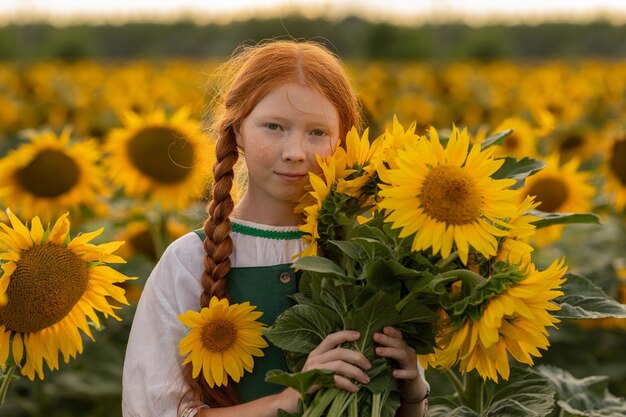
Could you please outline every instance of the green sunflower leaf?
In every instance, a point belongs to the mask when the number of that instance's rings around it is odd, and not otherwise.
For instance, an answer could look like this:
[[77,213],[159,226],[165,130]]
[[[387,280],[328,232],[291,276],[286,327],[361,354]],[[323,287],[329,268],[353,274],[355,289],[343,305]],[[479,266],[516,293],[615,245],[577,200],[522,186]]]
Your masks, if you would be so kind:
[[315,256],[306,256],[298,259],[292,264],[293,267],[307,271],[312,271],[321,273],[338,275],[344,277],[345,273],[342,268],[332,261],[326,258]]
[[513,131],[513,129],[506,129],[508,130],[498,132],[488,137],[481,142],[480,141],[481,151],[493,145],[503,145],[507,136],[509,136]]
[[521,160],[511,157],[505,157],[503,165],[492,175],[492,178],[497,179],[503,179],[505,178],[514,179],[518,182],[510,188],[515,189],[521,188],[523,186],[525,178],[539,171],[545,167],[545,162],[527,157],[522,158]]
[[329,311],[324,311],[321,306],[315,307],[308,305],[294,305],[283,312],[269,329],[264,332],[264,335],[275,345],[284,350],[302,353],[308,353],[316,347],[326,336],[337,328],[336,313]]
[[355,227],[351,234],[351,238],[367,238],[375,240],[382,242],[386,242],[388,239],[388,237],[383,230],[382,231],[379,227],[375,227],[376,221],[371,221]]
[[415,278],[420,275],[417,271],[406,268],[394,260],[377,258],[363,266],[362,278],[366,281],[368,285],[378,290],[383,291],[391,295],[396,299],[400,298],[400,293],[402,286],[402,279]]
[[621,304],[609,296],[599,287],[585,277],[573,274],[566,274],[567,281],[561,287],[564,294],[553,301],[561,307],[561,309],[552,313],[554,316],[563,319],[592,319],[612,317],[615,318],[626,318],[626,305]]
[[419,300],[409,294],[407,302],[405,303],[400,311],[400,323],[433,323],[437,321],[438,317],[437,313],[430,309]]
[[527,214],[541,218],[542,219],[532,223],[538,228],[542,228],[553,225],[558,224],[587,223],[600,224],[599,217],[596,213],[549,213],[536,210],[532,210]]
[[481,416],[488,417],[516,416],[523,417],[541,417],[549,415],[554,408],[555,394],[555,389],[545,377],[530,369],[512,365],[509,380],[498,383],[488,383],[485,387],[487,395],[487,400]]
[[358,245],[365,251],[366,255],[365,259],[376,258],[378,257],[383,258],[389,258],[393,256],[393,252],[392,248],[385,243],[377,239],[363,237],[353,238],[351,241]]
[[480,415],[473,410],[469,408],[464,406],[458,407],[454,407],[450,405],[434,404],[429,406],[428,415],[430,417],[477,417]]
[[617,397],[611,394],[608,390],[608,376],[588,376],[581,379],[577,379],[565,370],[552,366],[539,366],[535,370],[549,380],[556,389],[558,399],[557,404],[561,409],[563,416],[614,417],[622,416],[626,415],[626,401],[622,398]]
[[490,382],[483,382],[475,373],[471,374],[472,378],[468,379],[467,384],[480,384],[484,386],[467,386],[467,390],[477,394],[480,390],[484,390],[484,399],[480,405],[474,394],[462,401],[457,395],[441,397],[436,396],[431,398],[428,415],[439,417],[500,417],[504,416],[511,417],[544,417],[551,414],[555,403],[555,390],[549,380],[540,374],[528,368],[512,365],[509,380],[503,380],[498,383]]
[[337,285],[333,280],[323,280],[321,286],[320,297],[322,302],[337,313],[343,316],[352,308],[352,304],[359,291],[358,287],[351,285]]
[[337,247],[346,255],[350,258],[357,261],[367,259],[367,253],[363,247],[357,241],[351,240],[348,241],[334,240],[327,242]]
[[332,387],[335,385],[334,376],[334,371],[317,369],[298,373],[288,373],[281,370],[275,369],[267,372],[265,381],[272,383],[290,387],[294,389],[303,395],[307,394],[310,388],[315,385],[320,385],[326,387]]
[[373,342],[372,337],[375,332],[379,332],[385,326],[394,326],[400,321],[400,317],[395,308],[395,299],[387,293],[382,292],[378,292],[360,307],[348,313],[348,321],[353,329],[360,332],[360,339],[354,343],[356,350],[363,352],[371,350],[373,353]]

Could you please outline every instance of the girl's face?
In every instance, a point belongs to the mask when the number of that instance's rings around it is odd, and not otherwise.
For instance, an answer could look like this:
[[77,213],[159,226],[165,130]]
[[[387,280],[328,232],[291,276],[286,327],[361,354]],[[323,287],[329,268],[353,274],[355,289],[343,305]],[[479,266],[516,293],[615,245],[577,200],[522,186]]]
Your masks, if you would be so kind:
[[308,173],[320,171],[314,155],[327,156],[333,152],[337,143],[339,132],[339,118],[337,110],[332,103],[317,91],[297,83],[288,83],[276,87],[260,100],[251,112],[235,130],[237,144],[243,151],[248,171],[249,183],[245,198],[258,209],[278,207],[282,204],[292,205],[304,192],[304,187],[308,180]]

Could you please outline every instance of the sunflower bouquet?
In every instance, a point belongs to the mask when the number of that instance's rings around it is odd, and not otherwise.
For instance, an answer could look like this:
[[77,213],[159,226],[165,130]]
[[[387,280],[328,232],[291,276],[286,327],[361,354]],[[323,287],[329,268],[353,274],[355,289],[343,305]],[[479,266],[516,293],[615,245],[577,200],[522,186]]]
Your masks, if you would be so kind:
[[[301,228],[308,246],[296,259],[293,266],[301,272],[298,292],[293,297],[296,304],[284,312],[265,334],[273,344],[286,351],[291,373],[275,370],[268,373],[266,380],[297,389],[303,395],[296,416],[392,417],[401,403],[389,360],[376,356],[372,335],[388,325],[400,329],[406,342],[415,349],[422,364],[448,373],[458,393],[441,405],[442,416],[458,407],[480,413],[490,406],[495,413],[519,405],[519,416],[529,409],[538,409],[554,399],[545,379],[510,364],[510,358],[527,366],[549,346],[547,329],[560,321],[555,312],[566,306],[561,318],[582,316],[585,309],[565,294],[566,268],[563,260],[556,260],[541,271],[531,260],[532,247],[526,241],[538,228],[560,223],[598,221],[592,214],[548,214],[534,210],[538,204],[520,190],[526,178],[542,169],[544,163],[534,159],[494,158],[494,149],[511,133],[510,129],[473,144],[467,131],[454,128],[447,137],[432,128],[425,135],[417,135],[414,123],[406,130],[394,116],[392,128],[370,142],[367,129],[361,136],[354,128],[331,157],[317,159],[324,175],[310,174],[310,188],[298,207],[306,219]],[[359,330],[361,339],[342,346],[362,352],[373,365],[367,373],[371,381],[354,394],[335,387],[331,371],[300,371],[309,353],[329,334],[341,330]],[[502,380],[523,380],[532,395],[516,386],[509,394],[527,396],[511,400],[499,390],[485,387],[488,380],[495,384]],[[479,382],[463,384],[452,368]],[[576,277],[571,285],[583,287],[584,278]]]

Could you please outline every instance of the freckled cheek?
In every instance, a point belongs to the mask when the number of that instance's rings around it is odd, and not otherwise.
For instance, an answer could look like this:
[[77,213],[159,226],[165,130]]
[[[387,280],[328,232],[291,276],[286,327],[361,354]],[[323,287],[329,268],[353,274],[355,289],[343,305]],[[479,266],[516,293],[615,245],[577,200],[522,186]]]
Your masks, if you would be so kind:
[[330,155],[334,152],[337,142],[336,140],[329,140],[329,141],[321,143],[310,145],[308,153],[309,155],[313,155],[313,160],[315,160],[315,154],[322,156],[320,157],[325,157]]
[[269,161],[275,159],[280,153],[279,149],[275,146],[266,142],[265,144],[258,144],[251,149],[251,153],[252,157],[256,160],[265,160]]

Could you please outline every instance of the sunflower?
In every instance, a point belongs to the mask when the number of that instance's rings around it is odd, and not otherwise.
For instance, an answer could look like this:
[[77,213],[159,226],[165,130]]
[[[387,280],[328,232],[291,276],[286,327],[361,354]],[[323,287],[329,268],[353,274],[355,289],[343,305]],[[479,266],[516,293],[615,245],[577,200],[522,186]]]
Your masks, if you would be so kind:
[[98,208],[98,197],[108,194],[103,171],[97,164],[101,157],[97,142],[92,139],[76,143],[70,143],[70,129],[65,128],[58,137],[53,132],[48,131],[35,135],[31,141],[10,152],[0,160],[0,195],[5,205],[16,208],[17,212],[26,217],[41,216],[46,222],[66,211],[76,209],[83,205]]
[[509,231],[509,236],[505,237],[500,243],[497,255],[495,259],[501,261],[511,264],[516,264],[524,267],[530,263],[531,259],[531,253],[535,249],[523,240],[528,238],[536,233],[536,228],[532,223],[541,219],[526,213],[540,205],[534,202],[532,196],[527,196],[517,209],[516,212],[510,221],[511,227]]
[[[304,224],[299,226],[299,230],[305,232],[301,240],[308,246],[301,252],[293,257],[316,256],[318,253],[318,240],[320,236],[318,228],[320,215],[324,202],[335,186],[338,168],[338,162],[332,155],[324,159],[317,155],[317,161],[323,172],[323,178],[312,172],[309,173],[310,186],[312,190],[307,193],[303,198],[300,205],[305,217]],[[340,175],[344,174],[345,170],[341,169]],[[305,208],[303,204],[308,204]]]
[[608,156],[604,164],[604,170],[605,174],[607,191],[612,194],[615,207],[619,210],[624,210],[626,207],[626,163],[623,162],[626,161],[626,135],[622,134],[613,138],[609,149]]
[[415,143],[410,143],[397,153],[397,168],[389,170],[382,179],[386,178],[388,183],[378,194],[383,197],[378,206],[386,211],[385,222],[392,222],[392,228],[401,228],[400,237],[413,236],[412,250],[417,251],[432,248],[433,255],[441,252],[443,258],[449,257],[454,243],[462,261],[466,265],[470,246],[489,258],[497,254],[497,238],[509,234],[504,228],[511,228],[506,220],[515,214],[515,206],[511,203],[516,191],[506,189],[516,181],[507,179],[494,180],[490,177],[502,164],[504,160],[493,160],[491,147],[482,152],[479,145],[473,145],[468,154],[469,139],[466,129],[461,132],[455,127],[445,149],[441,144],[435,128],[430,128],[430,139],[424,137]]
[[597,130],[591,128],[586,126],[569,126],[560,131],[555,131],[552,136],[552,141],[549,154],[559,154],[562,161],[568,161],[574,158],[585,161],[592,157],[600,151],[599,143],[600,143]]
[[34,217],[31,222],[30,230],[7,208],[11,226],[0,223],[0,240],[9,248],[0,254],[3,274],[0,278],[0,296],[8,296],[8,303],[0,309],[0,367],[5,370],[10,348],[12,348],[14,362],[21,368],[21,373],[33,381],[36,374],[40,379],[44,379],[43,360],[51,370],[59,370],[58,357],[60,351],[65,362],[82,352],[83,346],[79,329],[93,340],[89,320],[99,329],[100,323],[96,311],[120,320],[106,297],[110,297],[121,304],[128,304],[123,289],[117,286],[130,278],[110,268],[105,263],[124,263],[123,258],[113,254],[124,242],[113,242],[97,245],[88,242],[102,234],[102,229],[69,239],[70,225],[66,214],[60,217],[51,229],[44,231],[40,218]]
[[179,351],[181,356],[188,355],[182,364],[192,363],[193,370],[192,374],[195,379],[202,369],[203,375],[210,387],[227,385],[229,376],[237,383],[243,375],[245,370],[251,372],[253,368],[253,356],[260,357],[265,356],[261,349],[269,346],[262,336],[262,331],[267,327],[257,320],[263,313],[255,310],[256,306],[252,306],[247,302],[229,305],[227,298],[219,300],[213,296],[208,307],[202,308],[200,312],[190,310],[178,316],[180,321],[192,330],[179,342]]
[[485,379],[489,378],[497,382],[500,376],[507,381],[510,373],[508,354],[521,363],[533,365],[533,357],[541,357],[540,349],[546,349],[549,345],[547,327],[553,327],[560,321],[549,313],[560,308],[552,300],[564,293],[558,289],[565,280],[563,276],[567,270],[562,261],[556,260],[545,271],[537,271],[532,263],[524,271],[524,275],[522,280],[506,289],[501,293],[488,299],[479,318],[475,320],[467,316],[460,326],[453,326],[451,319],[438,342],[439,346],[434,353],[420,359],[434,367],[448,368],[459,362],[461,372],[468,372],[474,369]]
[[374,165],[370,163],[382,142],[380,139],[374,141],[370,145],[369,136],[369,129],[365,130],[361,137],[354,126],[348,133],[346,137],[346,144],[345,149],[339,146],[332,157],[337,161],[336,166],[340,169],[344,168],[348,171],[338,173],[338,189],[343,193],[356,196],[362,192],[362,188],[372,177],[375,172]]
[[496,149],[494,156],[510,156],[518,158],[522,158],[526,156],[531,156],[536,154],[536,137],[531,125],[523,119],[516,117],[511,117],[501,122],[494,130],[496,132],[512,129],[514,131],[506,137],[502,146]]
[[128,195],[137,197],[150,196],[151,201],[159,201],[164,209],[181,209],[186,207],[193,198],[201,196],[209,178],[214,158],[214,144],[201,131],[199,122],[189,118],[189,111],[183,107],[168,119],[163,110],[155,111],[144,118],[132,112],[122,114],[124,127],[115,129],[108,135],[105,147],[110,155],[107,161],[111,176],[115,184],[124,188]]
[[384,176],[387,172],[387,168],[397,168],[396,162],[396,158],[398,151],[410,144],[418,143],[419,137],[415,132],[416,128],[416,123],[414,122],[405,130],[394,114],[391,130],[387,129],[380,139],[381,143],[377,146],[377,150],[372,157],[371,164],[376,170],[381,179],[386,180]]
[[[577,158],[573,158],[563,165],[559,166],[559,155],[554,154],[545,159],[546,166],[539,172],[527,178],[524,186],[521,190],[520,199],[530,196],[535,196],[535,201],[539,203],[537,209],[544,212],[555,213],[555,212],[564,213],[587,212],[593,208],[591,200],[595,193],[595,189],[590,183],[590,173],[578,171],[580,163]],[[554,225],[544,229],[540,229],[533,238],[539,246],[547,244],[559,238],[563,229],[563,225]]]

